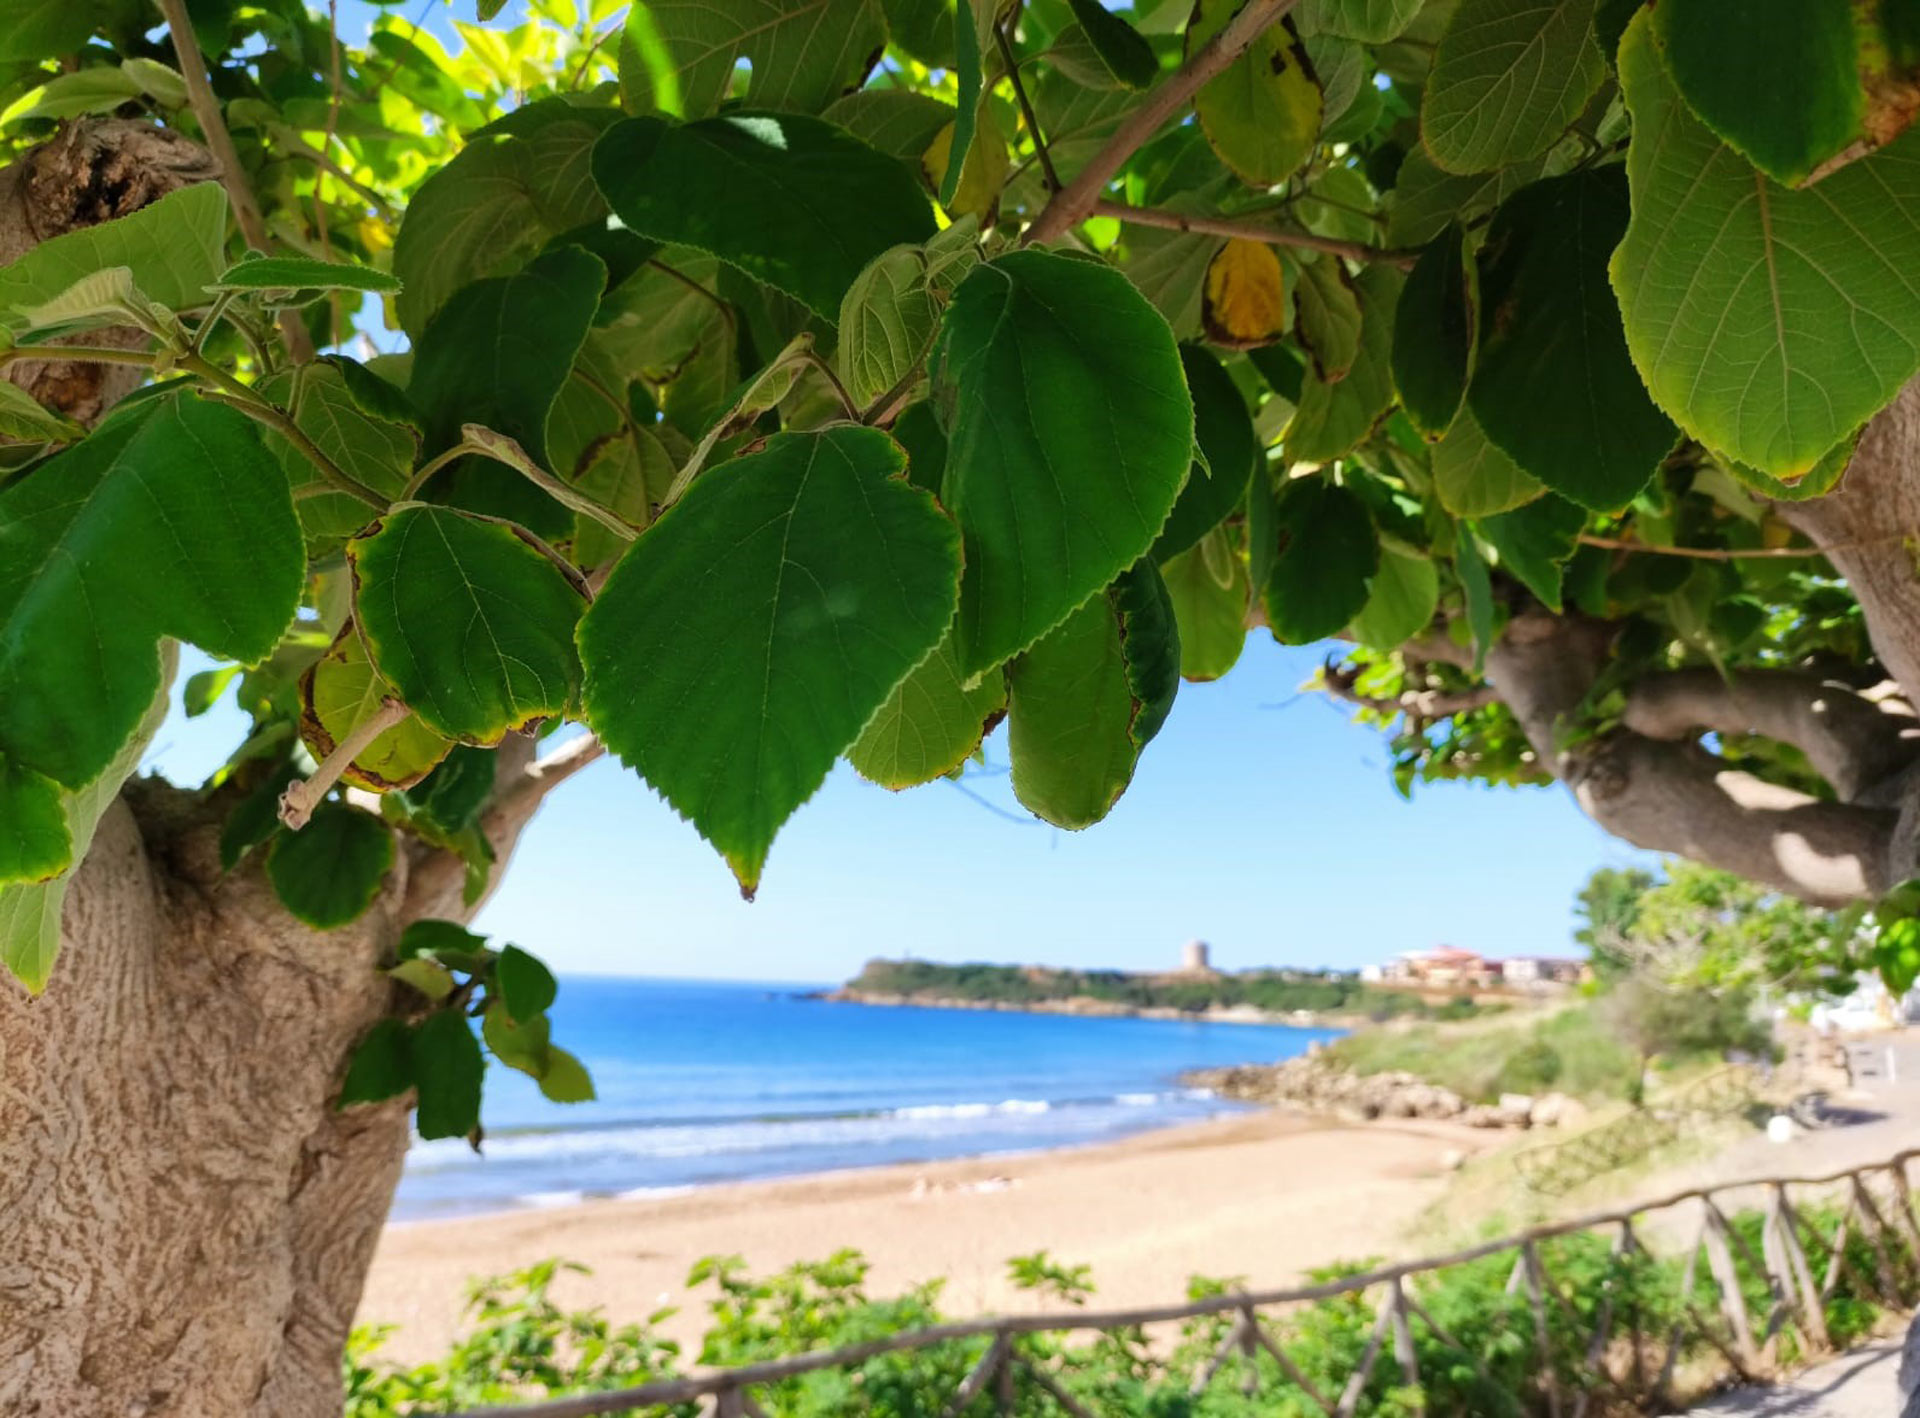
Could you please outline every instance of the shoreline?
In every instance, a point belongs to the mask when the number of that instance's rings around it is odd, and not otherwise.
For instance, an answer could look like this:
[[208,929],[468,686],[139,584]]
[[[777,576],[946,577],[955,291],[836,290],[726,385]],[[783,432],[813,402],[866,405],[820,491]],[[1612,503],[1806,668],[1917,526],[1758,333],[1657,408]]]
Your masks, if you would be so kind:
[[887,1008],[920,1008],[1053,1015],[1092,1018],[1134,1018],[1187,1023],[1258,1025],[1300,1028],[1354,1029],[1373,1022],[1363,1015],[1310,1011],[1267,1011],[1252,1005],[1210,1005],[1200,1010],[1185,1010],[1170,1006],[1132,1006],[1085,996],[1027,1001],[980,1000],[951,996],[903,995],[843,988],[801,996],[816,1002]]
[[1151,1303],[1179,1294],[1194,1273],[1280,1284],[1316,1266],[1411,1250],[1403,1233],[1441,1192],[1459,1159],[1498,1144],[1485,1132],[1419,1121],[1357,1124],[1257,1109],[1232,1116],[1157,1128],[1115,1141],[931,1162],[863,1166],[768,1180],[720,1183],[665,1195],[608,1199],[388,1224],[380,1239],[358,1320],[400,1327],[382,1353],[412,1363],[444,1353],[457,1328],[468,1281],[554,1257],[589,1264],[594,1274],[561,1276],[554,1289],[562,1305],[600,1305],[614,1322],[637,1321],[664,1305],[680,1309],[661,1329],[675,1340],[696,1340],[704,1328],[711,1290],[686,1291],[687,1270],[706,1254],[741,1254],[757,1275],[854,1247],[871,1261],[870,1294],[897,1295],[914,1283],[945,1276],[945,1303],[957,1315],[1032,1308],[1032,1296],[1008,1284],[1006,1261],[1043,1248],[1064,1264],[1090,1264],[1102,1303]]

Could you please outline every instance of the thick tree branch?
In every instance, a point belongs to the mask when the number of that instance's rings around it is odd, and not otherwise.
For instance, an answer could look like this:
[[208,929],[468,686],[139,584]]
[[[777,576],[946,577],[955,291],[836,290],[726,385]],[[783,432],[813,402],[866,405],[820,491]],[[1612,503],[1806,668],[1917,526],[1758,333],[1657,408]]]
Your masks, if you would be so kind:
[[1721,674],[1707,667],[1657,674],[1637,682],[1626,696],[1625,727],[1655,740],[1678,741],[1709,731],[1725,734],[1754,734],[1798,747],[1843,800],[1850,802],[1912,764],[1920,753],[1920,723],[1896,701],[1883,706],[1842,684],[1791,671],[1745,670]]
[[1132,155],[1182,109],[1205,84],[1232,64],[1263,32],[1289,10],[1296,0],[1250,0],[1238,14],[1167,80],[1154,89],[1071,181],[1055,193],[1022,239],[1029,244],[1055,240],[1091,214],[1103,189]]
[[1418,253],[1373,247],[1364,243],[1324,237],[1306,231],[1284,229],[1249,220],[1180,213],[1162,209],[1138,207],[1116,201],[1102,200],[1095,202],[1091,214],[1110,217],[1140,226],[1253,241],[1276,246],[1316,250],[1362,262],[1379,262],[1410,269]]
[[1521,724],[1542,763],[1569,787],[1579,804],[1600,827],[1648,850],[1674,853],[1748,877],[1819,904],[1836,905],[1880,895],[1896,879],[1890,863],[1899,815],[1891,809],[1825,802],[1733,770],[1696,744],[1661,741],[1627,727],[1586,742],[1569,742],[1563,733],[1606,658],[1610,627],[1580,620],[1533,614],[1515,617],[1487,657],[1488,674]]

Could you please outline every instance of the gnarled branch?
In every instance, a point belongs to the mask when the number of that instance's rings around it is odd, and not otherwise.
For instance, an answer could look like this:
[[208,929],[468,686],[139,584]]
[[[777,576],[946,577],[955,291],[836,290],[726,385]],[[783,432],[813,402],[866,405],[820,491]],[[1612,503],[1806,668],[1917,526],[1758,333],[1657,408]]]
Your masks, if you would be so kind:
[[1692,668],[1648,676],[1629,690],[1623,721],[1628,729],[1654,739],[1677,742],[1707,730],[1724,734],[1754,734],[1798,747],[1843,800],[1852,802],[1920,758],[1920,722],[1897,701],[1875,702],[1844,684],[1785,670],[1738,670],[1723,674],[1708,668]]
[[1433,720],[1483,707],[1498,701],[1499,695],[1493,686],[1484,684],[1455,692],[1432,688],[1406,691],[1396,696],[1366,695],[1357,688],[1360,669],[1340,665],[1330,660],[1322,667],[1321,684],[1330,695],[1343,701],[1375,712],[1404,714],[1413,718]]

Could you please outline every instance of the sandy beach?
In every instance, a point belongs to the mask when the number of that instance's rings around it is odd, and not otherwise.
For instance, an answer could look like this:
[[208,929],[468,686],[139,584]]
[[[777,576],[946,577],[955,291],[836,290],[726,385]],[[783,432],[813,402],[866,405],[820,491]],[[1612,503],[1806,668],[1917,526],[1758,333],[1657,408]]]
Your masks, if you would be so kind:
[[439,1353],[456,1330],[468,1278],[481,1271],[502,1272],[551,1256],[591,1265],[591,1277],[569,1277],[555,1292],[565,1302],[599,1304],[616,1320],[638,1319],[664,1303],[684,1307],[666,1331],[682,1339],[700,1333],[707,1294],[683,1288],[688,1268],[703,1255],[738,1253],[759,1273],[854,1246],[872,1260],[872,1293],[888,1295],[915,1281],[946,1276],[942,1308],[955,1315],[1017,1311],[1033,1302],[1005,1282],[1007,1258],[1044,1249],[1062,1262],[1091,1265],[1101,1304],[1151,1303],[1179,1298],[1191,1273],[1244,1277],[1257,1284],[1285,1283],[1312,1267],[1343,1260],[1417,1253],[1425,1247],[1408,1228],[1445,1185],[1448,1153],[1497,1146],[1500,1134],[1430,1123],[1351,1125],[1266,1112],[1151,1132],[1119,1143],[1041,1153],[857,1170],[781,1181],[709,1187],[675,1196],[621,1200],[389,1226],[376,1255],[360,1318],[400,1326],[386,1352],[399,1359]]

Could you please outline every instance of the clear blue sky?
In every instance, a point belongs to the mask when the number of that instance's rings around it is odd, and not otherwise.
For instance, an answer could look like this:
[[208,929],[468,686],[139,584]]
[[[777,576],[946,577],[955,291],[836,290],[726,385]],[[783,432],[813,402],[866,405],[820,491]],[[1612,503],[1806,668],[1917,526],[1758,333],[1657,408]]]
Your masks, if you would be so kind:
[[[565,971],[835,981],[875,954],[1141,968],[1171,964],[1187,938],[1206,938],[1226,969],[1273,963],[1352,966],[1442,941],[1497,954],[1567,950],[1573,894],[1591,869],[1640,855],[1593,827],[1560,788],[1511,791],[1450,784],[1418,789],[1410,804],[1391,789],[1384,739],[1317,694],[1297,695],[1325,651],[1283,648],[1256,631],[1239,666],[1220,683],[1183,686],[1166,728],[1146,752],[1133,785],[1107,821],[1079,834],[1007,820],[945,782],[893,795],[840,768],[776,841],[757,902],[742,903],[724,862],[632,773],[606,760],[559,789],[530,829],[480,927],[526,945]],[[194,783],[238,741],[245,718],[226,704],[198,722],[174,715],[157,736],[148,765]],[[1003,774],[972,780],[970,790],[1017,814]],[[991,760],[1005,767],[1004,732],[988,743]]]

